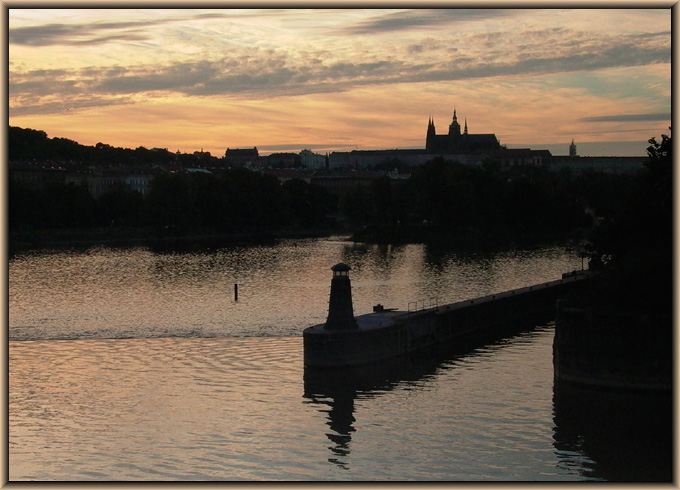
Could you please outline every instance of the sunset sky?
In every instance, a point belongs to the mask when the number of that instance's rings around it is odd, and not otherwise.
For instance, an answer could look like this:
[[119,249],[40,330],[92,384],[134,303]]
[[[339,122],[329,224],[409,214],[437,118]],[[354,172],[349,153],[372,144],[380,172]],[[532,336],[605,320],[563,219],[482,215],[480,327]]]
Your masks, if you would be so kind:
[[644,155],[648,139],[669,133],[671,118],[671,9],[438,9],[434,10],[372,9],[46,9],[14,8],[9,4],[9,125],[46,131],[49,137],[67,137],[87,146],[102,142],[121,148],[154,147],[190,153],[201,149],[221,157],[227,148],[257,147],[261,154],[308,149],[321,153],[358,149],[424,148],[428,119],[433,116],[438,133],[446,133],[455,106],[461,125],[466,118],[470,133],[495,133],[503,145],[549,150],[556,155],[565,155],[573,138],[581,155]]

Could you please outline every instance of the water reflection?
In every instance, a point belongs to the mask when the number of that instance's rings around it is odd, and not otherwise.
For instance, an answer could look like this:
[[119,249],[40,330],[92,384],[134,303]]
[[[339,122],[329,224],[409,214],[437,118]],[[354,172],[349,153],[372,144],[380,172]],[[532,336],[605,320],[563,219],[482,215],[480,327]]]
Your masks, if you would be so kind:
[[320,411],[328,414],[328,420],[327,424],[330,428],[332,432],[327,432],[326,435],[334,445],[328,448],[334,455],[327,460],[345,469],[349,469],[348,465],[341,458],[348,455],[350,452],[351,433],[356,430],[352,425],[356,420],[353,415],[354,411],[354,401],[357,395],[353,389],[349,388],[346,390],[339,390],[331,394],[326,395],[320,398],[314,396],[310,396],[315,404],[316,403],[327,405],[330,409],[321,409]]
[[585,387],[554,381],[554,444],[559,460],[558,465],[585,477],[610,481],[624,481],[671,482],[673,477],[672,393],[668,392],[627,391]]
[[347,458],[351,450],[351,435],[356,430],[353,425],[356,420],[354,416],[356,399],[365,399],[379,396],[405,384],[419,383],[427,380],[453,356],[434,351],[389,360],[364,366],[340,368],[304,368],[304,397],[311,403],[321,405],[320,412],[327,413],[328,420],[326,423],[332,431],[325,434],[334,445],[329,447],[332,454],[328,461],[349,470]]
[[318,410],[328,415],[327,424],[333,431],[325,434],[334,445],[329,448],[333,456],[327,460],[345,469],[350,469],[347,460],[351,450],[351,435],[355,431],[354,424],[355,400],[372,398],[406,386],[421,386],[429,381],[437,374],[460,365],[466,358],[478,356],[489,348],[502,348],[511,344],[523,335],[535,331],[537,326],[517,325],[516,335],[500,335],[494,331],[483,331],[478,335],[458,340],[454,343],[441,344],[430,349],[383,361],[361,366],[337,368],[304,368],[304,396],[310,403],[324,406]]

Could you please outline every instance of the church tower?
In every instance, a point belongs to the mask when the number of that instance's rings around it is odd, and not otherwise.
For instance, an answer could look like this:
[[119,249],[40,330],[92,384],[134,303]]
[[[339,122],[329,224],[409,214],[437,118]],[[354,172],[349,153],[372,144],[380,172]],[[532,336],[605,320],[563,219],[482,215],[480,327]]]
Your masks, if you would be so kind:
[[434,146],[434,141],[436,137],[436,134],[434,122],[431,116],[430,117],[428,124],[426,140],[426,149],[432,149]]
[[457,120],[456,110],[454,107],[453,118],[451,125],[450,123],[449,130],[449,135],[452,136],[460,136],[461,133],[461,129],[459,124]]
[[577,151],[576,146],[573,139],[569,147],[569,156],[572,157],[576,157],[577,155]]
[[425,149],[430,152],[463,153],[476,154],[499,150],[501,146],[495,134],[470,134],[468,129],[467,118],[464,118],[464,128],[462,128],[458,121],[457,112],[454,105],[452,122],[449,126],[448,134],[436,134],[434,122],[432,115],[430,115],[428,123]]

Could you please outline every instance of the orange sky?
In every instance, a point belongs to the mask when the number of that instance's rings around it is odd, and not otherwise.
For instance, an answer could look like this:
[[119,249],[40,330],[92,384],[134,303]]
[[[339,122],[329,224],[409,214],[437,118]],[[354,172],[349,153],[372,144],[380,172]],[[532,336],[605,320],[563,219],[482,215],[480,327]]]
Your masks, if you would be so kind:
[[573,138],[582,155],[644,154],[648,138],[669,132],[671,107],[671,8],[594,10],[452,9],[424,10],[394,9],[157,9],[29,9],[17,2],[9,8],[9,125],[46,131],[50,137],[65,137],[90,146],[100,141],[118,147],[156,147],[191,152],[202,149],[221,157],[227,148],[259,147],[260,152],[313,150],[320,153],[354,149],[423,148],[428,119],[433,116],[439,133],[446,133],[455,106],[460,121],[467,119],[470,133],[495,133],[503,145],[550,149],[555,154],[566,154]]

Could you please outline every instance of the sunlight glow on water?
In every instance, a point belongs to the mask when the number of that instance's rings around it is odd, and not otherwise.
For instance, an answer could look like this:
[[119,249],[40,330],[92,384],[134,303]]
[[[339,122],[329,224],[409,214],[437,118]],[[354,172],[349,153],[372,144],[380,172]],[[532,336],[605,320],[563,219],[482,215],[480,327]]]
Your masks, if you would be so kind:
[[[297,336],[307,326],[326,321],[331,265],[341,261],[350,264],[355,314],[369,313],[377,302],[389,308],[408,310],[411,302],[435,300],[442,304],[559,278],[561,273],[580,267],[580,260],[562,248],[503,253],[492,255],[435,255],[422,245],[388,246],[356,246],[349,242],[326,240],[284,241],[276,246],[236,247],[203,253],[158,254],[143,248],[119,249],[95,248],[84,252],[64,251],[18,255],[9,261],[9,337],[13,340],[99,338],[260,336]],[[234,284],[239,284],[239,300],[234,302]]]

